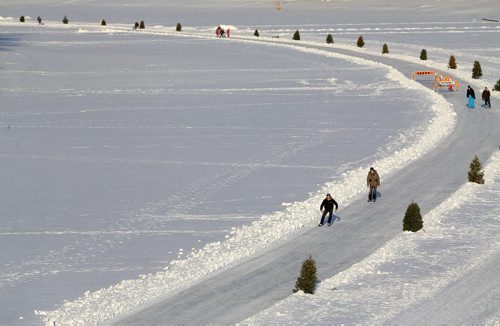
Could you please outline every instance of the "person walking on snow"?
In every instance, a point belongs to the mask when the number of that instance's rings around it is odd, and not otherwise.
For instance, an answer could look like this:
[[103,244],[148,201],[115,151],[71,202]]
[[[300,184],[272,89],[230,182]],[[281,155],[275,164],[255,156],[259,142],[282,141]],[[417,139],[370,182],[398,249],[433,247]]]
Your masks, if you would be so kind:
[[491,108],[490,95],[491,95],[490,92],[486,86],[484,90],[482,93],[482,98],[485,103],[484,105],[486,109],[486,107],[487,107]]
[[475,93],[473,89],[472,89],[469,84],[468,87],[466,95],[468,99],[468,107],[471,109],[475,108]]
[[321,220],[318,226],[322,226],[327,213],[329,213],[328,224],[328,225],[332,225],[333,209],[334,205],[335,207],[335,211],[339,210],[338,209],[338,205],[336,201],[331,197],[330,193],[327,193],[325,198],[321,204],[320,209],[322,213],[322,215]]
[[370,167],[370,170],[367,177],[367,185],[369,188],[368,202],[372,202],[370,201],[376,202],[377,194],[377,187],[380,186],[380,178],[377,171],[372,167]]
[[226,32],[226,37],[229,38],[230,36],[230,28],[228,28]]

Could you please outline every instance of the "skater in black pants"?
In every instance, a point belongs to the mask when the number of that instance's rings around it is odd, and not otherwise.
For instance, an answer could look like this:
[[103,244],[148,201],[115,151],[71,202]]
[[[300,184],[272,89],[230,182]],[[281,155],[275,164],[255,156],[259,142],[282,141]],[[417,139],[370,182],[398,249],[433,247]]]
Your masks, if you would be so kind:
[[491,108],[491,103],[490,98],[491,94],[487,87],[485,87],[484,91],[482,93],[482,98],[485,103],[484,106],[486,108]]
[[333,199],[329,193],[327,193],[325,198],[322,203],[320,207],[320,211],[322,211],[322,217],[320,222],[318,226],[322,226],[324,224],[324,220],[327,213],[329,213],[328,224],[328,225],[332,225],[333,208],[335,205],[335,211],[339,210],[338,209],[338,205],[337,202]]

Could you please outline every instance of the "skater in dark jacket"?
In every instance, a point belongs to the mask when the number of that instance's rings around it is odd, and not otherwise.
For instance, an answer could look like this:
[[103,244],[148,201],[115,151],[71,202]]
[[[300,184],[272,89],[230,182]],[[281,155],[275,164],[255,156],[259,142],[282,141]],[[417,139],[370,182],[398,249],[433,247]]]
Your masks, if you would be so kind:
[[380,186],[380,178],[377,171],[372,167],[371,167],[367,177],[367,185],[369,188],[369,192],[368,199],[369,203],[371,201],[375,202],[377,198],[377,187]]
[[336,212],[338,209],[338,205],[336,201],[331,197],[330,193],[327,193],[325,198],[322,203],[320,207],[320,211],[322,212],[321,222],[320,220],[319,226],[321,226],[324,224],[324,220],[327,213],[329,213],[328,224],[328,225],[332,225],[333,209],[334,205],[335,207]]
[[485,103],[484,105],[486,109],[486,107],[487,107],[491,108],[491,104],[490,99],[491,94],[487,87],[485,87],[484,91],[482,93],[482,98]]
[[469,84],[466,95],[468,99],[468,107],[472,109],[475,108],[475,93],[473,89],[472,89]]

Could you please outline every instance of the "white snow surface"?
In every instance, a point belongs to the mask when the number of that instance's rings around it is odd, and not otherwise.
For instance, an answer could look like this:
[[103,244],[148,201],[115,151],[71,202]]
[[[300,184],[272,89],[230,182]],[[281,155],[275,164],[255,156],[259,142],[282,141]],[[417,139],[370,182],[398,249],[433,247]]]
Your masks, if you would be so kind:
[[[365,190],[364,180],[366,172],[366,167],[346,172],[339,181],[326,183],[317,193],[304,202],[297,202],[282,211],[263,216],[258,220],[247,225],[233,229],[225,241],[211,243],[199,250],[190,253],[185,259],[173,261],[165,271],[143,276],[139,279],[123,281],[114,286],[94,292],[86,292],[84,296],[74,301],[65,303],[61,308],[55,311],[42,311],[38,313],[44,317],[47,324],[57,323],[98,324],[134,310],[147,304],[151,304],[168,295],[183,289],[199,279],[209,274],[229,267],[239,260],[259,252],[276,241],[284,238],[291,233],[317,220],[316,214],[318,203],[330,189],[335,189],[335,198],[345,206],[349,205],[355,197]],[[400,83],[401,87],[412,89],[422,89],[432,100],[433,117],[429,119],[424,132],[417,142],[373,163],[381,174],[389,176],[424,154],[438,144],[454,127],[454,112],[443,98],[431,90],[411,80],[388,66],[389,71],[387,77]],[[274,44],[274,46],[285,46],[312,54],[343,58],[361,65],[382,65],[377,63],[308,48]]]
[[[317,221],[317,207],[325,192],[332,191],[343,208],[365,191],[364,180],[367,168],[373,164],[386,179],[439,144],[454,127],[454,113],[444,98],[392,68],[373,61],[332,53],[323,43],[326,32],[333,32],[336,47],[380,56],[381,45],[388,41],[392,58],[422,64],[417,55],[424,46],[430,55],[427,65],[463,79],[479,90],[496,82],[500,73],[498,25],[477,23],[479,13],[473,13],[465,1],[455,1],[454,21],[439,22],[434,10],[450,3],[404,1],[380,16],[354,14],[349,1],[336,4],[344,13],[334,25],[323,15],[323,2],[284,1],[281,13],[264,14],[259,22],[260,7],[274,7],[275,2],[218,1],[225,9],[195,1],[171,4],[122,2],[128,11],[112,18],[118,22],[103,28],[87,21],[117,3],[86,1],[13,1],[0,12],[0,53],[4,78],[1,88],[2,165],[11,177],[6,184],[17,192],[2,192],[7,201],[0,239],[9,252],[4,252],[0,288],[5,323],[35,323],[26,310],[35,308],[46,324],[100,324],[150,305],[269,247]],[[494,228],[498,226],[499,158],[497,154],[486,167],[486,186],[465,185],[447,201],[425,216],[425,232],[401,235],[358,264],[321,283],[316,296],[297,294],[242,323],[255,324],[402,323],[418,319],[412,312],[425,309],[425,298],[445,299],[450,291],[471,292],[466,278],[486,295],[489,287],[478,281],[480,272],[491,272],[500,247]],[[454,306],[460,320],[476,323],[499,321],[498,294],[489,290],[489,304],[472,306],[467,316],[463,301]],[[19,12],[36,17],[33,7],[45,13],[72,11],[79,21],[63,27],[55,17],[45,18],[46,37],[34,22],[18,23]],[[144,14],[149,5],[170,8],[154,12],[151,27],[132,35],[128,21],[133,8]],[[205,14],[189,13],[182,35],[173,31],[174,19],[166,28],[161,13],[184,15],[186,8],[203,8]],[[291,106],[295,115],[305,106],[319,107],[320,120],[287,114],[292,124],[283,126],[282,117]],[[221,23],[234,25],[233,41],[213,39],[213,27]],[[52,175],[82,186],[76,190],[58,185],[44,193],[44,183],[53,183]],[[287,180],[289,168],[296,180],[258,196],[262,185]],[[469,78],[472,61],[480,58],[485,75],[481,81]],[[377,112],[379,129],[354,122],[372,111]],[[311,147],[323,147],[334,134],[333,157],[321,157]],[[190,211],[182,197],[200,195],[205,207]],[[459,69],[452,72],[445,67],[450,51],[458,57]],[[352,45],[359,33],[371,40],[363,50]],[[428,321],[442,325],[448,318],[436,309]],[[299,45],[288,40],[299,25],[303,39]],[[337,109],[353,101],[362,109],[351,113]],[[31,293],[42,293],[43,304],[31,306]],[[339,124],[329,124],[325,109],[332,109]],[[205,110],[224,118],[227,126],[211,120]],[[430,18],[407,13],[420,5]],[[262,151],[252,144],[256,133],[266,145]],[[185,227],[191,221],[209,221],[209,226]],[[462,39],[470,37],[475,49],[464,49]],[[247,194],[252,196],[251,208],[240,208]],[[366,144],[359,144],[355,135],[362,132],[375,138],[362,137]],[[154,180],[164,172],[165,176],[140,186],[132,185],[143,179]],[[184,60],[185,53],[199,52],[195,60]],[[256,25],[261,32],[261,40],[251,37]],[[498,9],[497,3],[485,1],[477,4]],[[318,15],[319,22],[311,25],[307,15]],[[296,187],[286,196],[278,196],[290,185]],[[147,250],[143,260],[130,257]],[[163,62],[164,53],[170,53],[170,65]],[[397,102],[406,101],[407,111],[402,111]],[[396,101],[384,102],[379,97],[393,97]],[[274,139],[279,124],[284,132]],[[242,142],[246,155],[236,149]],[[317,136],[317,121],[324,136]],[[333,160],[336,167],[323,169]],[[31,258],[27,251],[38,246]],[[220,12],[232,12],[231,20]],[[244,115],[256,108],[259,114]],[[229,109],[240,108],[233,117]],[[52,48],[66,55],[53,55]],[[72,204],[81,195],[82,204]],[[58,82],[61,76],[72,83]],[[82,64],[89,59],[93,66]]]

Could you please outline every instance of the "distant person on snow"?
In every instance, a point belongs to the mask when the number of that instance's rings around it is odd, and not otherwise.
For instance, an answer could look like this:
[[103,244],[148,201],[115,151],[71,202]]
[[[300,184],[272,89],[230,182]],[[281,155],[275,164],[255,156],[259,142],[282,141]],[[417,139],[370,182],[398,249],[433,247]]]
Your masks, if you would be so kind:
[[490,95],[491,95],[490,92],[486,86],[484,90],[482,93],[482,98],[485,103],[484,105],[486,109],[486,107],[487,107],[491,108]]
[[139,26],[139,23],[137,22],[135,22],[133,28],[133,30],[137,30]]
[[41,24],[42,26],[42,19],[39,15],[37,18],[37,20],[40,26]]
[[473,89],[468,85],[467,93],[466,94],[468,101],[468,107],[472,109],[475,108],[475,93]]
[[333,208],[335,205],[335,211],[339,210],[338,209],[338,205],[336,201],[331,197],[330,193],[327,193],[325,198],[322,203],[320,207],[320,212],[321,210],[322,214],[321,220],[318,226],[322,226],[324,224],[324,220],[327,213],[329,213],[328,224],[329,225],[333,224],[332,223]]
[[222,29],[220,25],[216,28],[216,36],[218,37],[222,37],[220,36],[221,34]]
[[370,201],[376,202],[377,196],[377,187],[380,186],[380,178],[377,171],[372,167],[370,167],[370,170],[367,177],[367,185],[369,188],[368,202],[372,202]]

